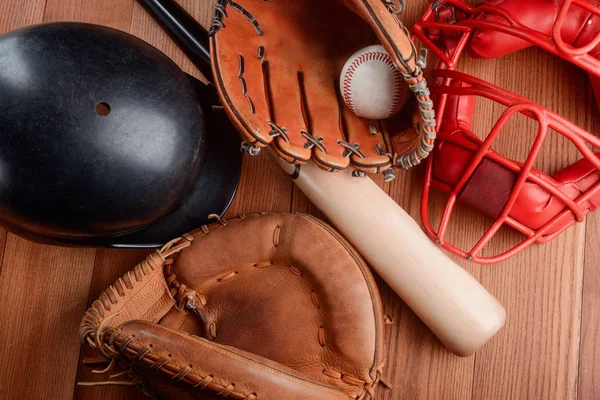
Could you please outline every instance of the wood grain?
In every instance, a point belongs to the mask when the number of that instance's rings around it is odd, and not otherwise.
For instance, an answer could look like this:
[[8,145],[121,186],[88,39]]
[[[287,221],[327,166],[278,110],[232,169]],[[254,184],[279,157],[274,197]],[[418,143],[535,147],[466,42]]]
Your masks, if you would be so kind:
[[[386,312],[395,322],[386,328],[388,359],[385,376],[394,389],[379,388],[377,399],[591,399],[600,398],[600,251],[600,213],[590,215],[586,225],[578,225],[548,244],[534,247],[499,265],[482,267],[460,261],[508,310],[507,326],[473,358],[461,359],[452,356],[384,283],[378,280]],[[92,375],[89,367],[77,365],[80,350],[77,335],[79,321],[88,304],[108,285],[146,255],[146,250],[64,249],[30,243],[0,230],[0,317],[4,323],[0,328],[0,400],[19,399],[141,399],[145,397],[135,388],[75,388],[76,381],[101,380],[106,378]],[[587,79],[582,72],[564,62],[537,50],[526,50],[521,53],[496,60],[462,60],[461,69],[542,103],[584,127],[600,132],[599,120]],[[192,64],[134,0],[47,0],[2,0],[0,4],[0,33],[44,21],[71,20],[103,24],[130,32],[156,46],[172,58],[187,72],[200,76]],[[321,215],[264,153],[258,157],[245,157],[242,182],[228,215],[264,211],[299,211]],[[401,174],[393,184],[378,183],[414,217],[418,219],[421,184],[413,172]],[[524,158],[525,143],[530,143],[532,125],[515,118],[495,146],[509,157]],[[464,208],[449,231],[451,241],[465,247],[489,225],[490,221]],[[577,153],[558,137],[550,137],[545,146],[537,167],[552,172],[575,161]],[[182,0],[180,4],[206,26],[211,21],[213,0]],[[502,110],[484,101],[474,124],[476,130],[483,131]],[[519,238],[507,228],[485,251],[489,255]],[[413,22],[426,7],[426,0],[408,2],[404,18],[407,25]],[[434,192],[431,203],[432,219],[439,218],[444,196]],[[93,355],[86,350],[82,356]]]
[[[588,216],[585,243],[585,260],[583,270],[583,287],[580,341],[580,352],[578,386],[578,400],[600,399],[600,248],[598,244],[600,240],[600,214],[594,213]],[[600,112],[594,107],[592,123],[595,133],[600,126]]]
[[[259,210],[269,212],[278,211],[289,212],[292,184],[288,178],[278,169],[268,157],[244,157],[241,182],[235,199],[226,216],[233,216],[243,213],[251,213]],[[89,302],[94,301],[105,288],[110,285],[120,276],[128,271],[148,253],[146,250],[98,250],[98,258],[94,270],[94,275]],[[201,79],[199,72],[181,51],[157,25],[141,6],[135,2],[133,9],[130,32],[158,48],[177,63],[185,71]],[[146,397],[136,388],[125,386],[100,386],[96,387],[78,387],[76,394],[77,399],[95,400],[106,399],[141,399]],[[201,21],[208,21],[207,17],[212,9],[212,4],[196,1],[189,4],[181,3],[193,16]],[[106,376],[96,376],[91,373],[91,367],[81,364],[78,380],[83,382],[106,381]],[[85,348],[82,358],[92,357],[96,354]],[[263,184],[264,180],[272,183],[268,187]],[[121,371],[117,369],[112,373],[117,373]]]
[[[511,316],[504,331],[477,356],[473,397],[491,399],[530,398],[541,399],[560,399],[575,398],[578,371],[579,335],[585,225],[577,225],[546,246],[534,246],[506,262],[482,269],[481,280],[498,298]],[[537,49],[530,49],[495,60],[496,83],[500,86],[529,98],[567,117],[584,128],[589,129],[592,104],[589,87],[584,73],[565,62]],[[523,117],[512,118],[503,131],[496,144],[498,150],[517,159],[525,159],[538,126]],[[563,137],[553,133],[545,143],[537,167],[551,174],[576,160],[579,156]],[[500,232],[498,239],[489,245],[486,255],[496,254],[515,241],[517,234],[507,229]],[[505,108],[494,105],[494,115],[499,115]],[[531,76],[536,76],[536,81],[532,82]],[[572,80],[571,76],[581,76]]]
[[[473,376],[474,357],[464,358],[457,358],[450,354],[428,329],[415,315],[386,285],[380,284],[380,290],[388,313],[394,314],[394,324],[388,327],[387,338],[389,356],[387,369],[388,379],[393,383],[394,391],[380,390],[379,393],[382,399],[439,399],[443,398],[462,399],[471,398],[471,392]],[[415,220],[420,221],[420,197],[422,184],[413,171],[399,174],[398,178],[386,187],[388,192]],[[402,16],[402,20],[408,27],[417,21],[425,10],[426,2],[406,2],[406,12]],[[460,241],[471,233],[470,225],[453,228],[452,236]],[[453,257],[454,261],[463,266],[475,277],[479,279],[479,267]],[[468,225],[475,223],[479,218],[472,214]],[[429,65],[435,65],[432,58]],[[415,371],[415,373],[407,373],[402,371]],[[441,200],[442,196],[436,197]]]
[[[84,2],[73,0],[48,0],[44,22],[65,21],[75,21],[99,24],[126,31],[130,30],[133,8],[133,2],[125,2],[117,0],[88,0]],[[102,290],[114,282],[116,278],[132,267],[126,268],[127,264],[134,265],[132,258],[140,258],[137,251],[125,251],[119,252],[114,250],[98,249],[96,260],[92,264],[92,277],[88,284],[87,294],[85,299],[86,309],[90,302],[96,299]],[[76,386],[76,382],[86,382],[100,379],[91,373],[92,368],[86,365],[82,367],[80,362],[79,372],[69,388],[70,392],[68,398],[77,397],[88,391],[96,398],[127,399],[136,398],[138,391],[133,388],[126,388],[127,390],[117,387],[83,388]],[[79,357],[87,357],[93,354],[89,349],[84,349]]]
[[[236,196],[226,216],[230,217],[243,213],[251,213],[259,211],[270,212],[286,212],[290,211],[292,189],[293,185],[284,173],[279,170],[270,158],[263,154],[259,157],[243,157],[242,175]],[[134,12],[131,29],[131,33],[141,38],[159,49],[172,59],[186,72],[203,80],[200,73],[185,55],[140,5],[136,2],[134,8]],[[198,21],[207,28],[212,20],[212,12],[215,1],[193,0],[186,0],[178,3]],[[266,186],[264,182],[270,182]]]
[[0,355],[4,361],[0,370],[0,399],[38,399],[42,398],[67,399],[72,397],[77,371],[80,345],[76,334],[82,314],[86,309],[95,253],[95,249],[72,249],[38,245],[9,234],[4,253],[2,273],[0,277],[0,319],[5,322],[0,325]]
[[588,221],[586,242],[582,307],[581,334],[578,386],[578,399],[583,400],[600,398],[600,261],[600,249],[597,244],[600,239],[600,217],[595,213]]
[[48,0],[44,20],[44,22],[73,21],[98,24],[121,30],[128,31],[131,24],[131,20],[133,3],[128,1],[114,0],[87,0],[83,2],[80,0]]
[[0,15],[3,15],[0,19],[0,34],[30,25],[39,23],[43,21],[44,13],[46,5],[46,0],[34,0],[25,2],[11,1],[4,1],[0,2]]
[[[52,397],[58,399],[67,399],[71,397],[77,372],[77,362],[80,347],[77,338],[73,336],[79,324],[81,313],[85,310],[94,260],[95,250],[58,248],[34,244],[12,235],[7,235],[3,229],[0,233],[0,244],[2,264],[0,268],[0,319],[5,322],[0,326],[0,355],[4,361],[0,373],[0,399],[32,399]],[[25,26],[42,22],[46,6],[46,0],[40,1],[17,2],[5,1],[0,4],[0,33]]]
[[6,247],[7,231],[3,228],[1,228],[0,231],[0,278],[2,275],[2,268],[4,264],[2,261],[4,259],[5,245]]
[[[124,249],[98,249],[94,266],[94,270],[89,295],[86,301],[88,306],[99,297],[102,292],[119,278],[147,256],[150,250]],[[115,400],[142,399],[147,398],[136,387],[124,386],[112,386],[75,386],[75,399],[108,399]],[[93,374],[93,370],[102,370],[107,365],[86,365],[82,362],[86,359],[98,357],[98,353],[86,346],[82,350],[77,378],[77,382],[107,382],[108,374]],[[116,369],[109,374],[114,374],[123,371]],[[119,380],[128,380],[127,375]]]

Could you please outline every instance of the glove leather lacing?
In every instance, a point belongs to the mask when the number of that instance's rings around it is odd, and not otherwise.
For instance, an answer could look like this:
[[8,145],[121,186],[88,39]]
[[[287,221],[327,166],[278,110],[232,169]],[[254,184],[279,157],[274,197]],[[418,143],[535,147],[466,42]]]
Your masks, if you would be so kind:
[[[121,373],[110,375],[108,380],[103,382],[81,382],[77,385],[86,386],[119,385],[137,386],[150,397],[156,397],[145,384],[143,376],[136,368],[134,364],[143,360],[153,369],[160,370],[169,374],[175,380],[190,382],[189,376],[194,376],[192,383],[193,387],[199,387],[225,397],[234,391],[236,386],[232,383],[226,386],[215,384],[213,375],[198,377],[189,366],[179,367],[169,358],[153,353],[152,346],[136,342],[134,336],[124,337],[122,329],[111,326],[111,321],[120,314],[115,313],[104,318],[100,315],[90,317],[85,332],[84,340],[91,347],[101,352],[105,358],[83,361],[87,364],[109,363],[107,367],[93,373],[104,374],[118,366],[127,369]],[[162,269],[172,297],[176,300],[175,308],[189,310],[199,317],[204,324],[205,339],[212,341],[216,338],[216,328],[211,324],[207,327],[207,319],[201,308],[207,304],[207,297],[191,289],[179,281],[172,269],[177,254],[192,244],[194,240],[193,236],[187,234],[171,241],[136,266],[130,285],[143,281],[143,277],[158,268]],[[360,393],[353,391],[346,392],[348,397],[356,400],[373,399],[375,388],[380,381],[389,388],[389,384],[381,379],[384,361],[381,365],[377,366],[374,372],[374,378],[370,383],[343,372],[326,368],[322,371],[324,375],[337,379],[361,389]],[[280,227],[277,225],[273,234],[273,246],[277,248],[280,244]],[[219,226],[228,227],[230,222],[214,213],[208,217],[216,219]],[[318,341],[321,346],[325,346],[325,333],[322,325],[318,331]],[[237,398],[248,400],[257,400],[256,394],[243,394],[236,392]],[[311,291],[311,301],[316,309],[320,308],[317,292]],[[238,272],[230,272],[216,279],[219,282],[234,278]],[[302,271],[292,266],[288,266],[292,273],[302,277]],[[273,265],[269,263],[255,264],[254,268],[266,268]],[[205,225],[198,230],[207,235],[210,231],[210,227]],[[128,375],[131,380],[114,380],[124,375]],[[242,220],[247,219],[246,215],[242,214],[238,218]],[[143,269],[140,264],[146,265]]]
[[[397,67],[403,71],[403,76],[410,89],[414,94],[418,104],[417,111],[421,123],[416,127],[420,138],[417,148],[406,154],[395,154],[393,162],[397,167],[407,169],[417,165],[428,156],[433,149],[436,133],[436,125],[435,114],[426,81],[423,76],[423,70],[426,65],[426,50],[417,51],[416,47],[410,39],[410,33],[397,16],[405,10],[404,0],[382,0],[383,5],[393,16],[398,26],[409,39],[411,46],[411,53],[406,57],[396,49],[396,57],[401,65]],[[227,15],[227,7],[230,7],[244,16],[254,27],[259,36],[263,36],[263,31],[257,19],[241,5],[231,0],[217,0],[212,23],[208,35],[215,35],[220,29],[225,27],[224,19]],[[259,154],[260,148],[266,144],[257,140],[252,143],[244,142],[241,148],[243,152],[253,155]],[[326,149],[318,139],[313,137],[307,132],[301,132],[308,142],[303,146],[307,149],[317,146],[322,152],[327,153]],[[270,121],[266,121],[273,129],[269,132],[272,137],[281,136],[286,143],[290,143],[285,129]],[[240,71],[239,76],[242,87],[242,92],[250,104],[250,109],[254,111],[254,106],[246,91],[246,84],[243,77],[243,59],[240,55]],[[386,170],[386,181],[392,180],[395,175],[392,171]],[[345,156],[358,153],[349,148],[350,144],[346,147]],[[259,50],[259,58],[264,57],[264,48]],[[414,61],[415,67],[409,65]]]

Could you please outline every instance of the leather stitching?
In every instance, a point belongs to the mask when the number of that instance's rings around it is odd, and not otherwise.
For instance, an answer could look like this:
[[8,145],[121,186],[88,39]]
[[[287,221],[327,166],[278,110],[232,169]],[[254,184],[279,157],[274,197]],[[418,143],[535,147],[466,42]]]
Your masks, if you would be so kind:
[[[131,290],[161,263],[169,270],[174,261],[172,257],[185,248],[191,245],[194,239],[194,232],[183,236],[168,243],[157,253],[161,260],[157,262],[155,252],[115,283],[115,289],[111,287],[111,294],[115,296],[114,289],[118,295],[125,294],[123,286]],[[117,348],[123,355],[131,347],[136,347],[135,334],[125,338],[119,336],[123,330],[107,327],[100,335],[104,336],[110,331],[109,337],[104,339],[104,349],[118,355]],[[93,346],[93,336],[99,332],[95,331],[103,321],[106,310],[98,299],[86,314],[85,318],[92,321],[82,325],[82,338],[86,340]],[[374,385],[378,382],[379,378],[370,383],[361,380],[350,375],[324,368],[323,373],[328,376],[338,379],[364,390],[362,395],[352,392],[345,393],[348,397],[357,399],[363,397],[367,393],[372,394]],[[159,370],[172,365],[171,356],[166,357],[155,357],[151,345],[136,350],[134,354],[130,354],[134,359],[148,363],[150,367]],[[234,391],[235,384],[224,386],[212,383],[213,377],[209,375],[205,377],[197,376],[201,378],[194,386],[210,390],[218,394],[238,394],[249,400],[257,399],[255,394],[245,395]],[[179,369],[175,374],[174,379],[190,381],[193,374],[192,365]],[[235,354],[231,354],[223,349],[214,349],[221,353],[253,364],[257,364],[254,360],[249,360]],[[280,245],[279,235],[281,227],[277,225],[273,234],[273,244],[275,248]],[[320,304],[316,292],[311,290],[311,301],[316,310],[320,310]],[[318,339],[320,345],[324,347],[324,327],[319,326]],[[260,369],[283,376],[288,376],[284,373],[258,364]],[[195,233],[207,235],[213,225],[209,226],[204,226]],[[253,264],[254,268],[264,268],[274,265],[270,262]],[[297,268],[290,265],[288,269],[297,276],[304,276]],[[176,276],[171,275],[166,278],[169,285],[177,283]],[[225,220],[217,216],[218,222],[225,229],[230,224]],[[188,288],[180,284],[178,288],[173,287],[172,294]],[[299,381],[301,384],[324,389],[310,382]],[[229,279],[237,275],[236,271],[221,277],[221,282],[225,276]],[[202,295],[196,295],[205,306],[206,298]],[[187,337],[203,345],[209,344],[192,337]],[[298,213],[311,221],[316,222],[314,218]],[[237,219],[243,220],[248,217],[242,213]],[[219,390],[218,392],[209,387],[211,384]],[[259,212],[261,216],[268,215],[264,212]],[[212,333],[216,336],[216,330],[211,329]],[[178,335],[182,336],[181,332],[173,331]],[[110,300],[110,296],[106,293],[106,297]],[[328,230],[323,224],[318,224]],[[362,266],[358,259],[357,264]],[[145,323],[149,321],[136,321]],[[291,376],[294,380],[299,379]],[[97,308],[95,305],[103,306]],[[341,392],[331,392],[337,394]]]
[[211,38],[211,58],[215,66],[215,77],[218,84],[218,87],[223,97],[229,108],[235,117],[234,123],[236,123],[243,128],[243,130],[247,133],[246,140],[250,140],[251,137],[254,141],[248,143],[252,145],[264,147],[271,142],[261,136],[259,130],[254,131],[241,116],[239,111],[234,106],[224,84],[222,75],[220,71],[218,55],[219,53],[217,34]]
[[[247,394],[235,391],[235,384],[231,383],[225,386],[213,382],[214,378],[211,374],[204,377],[200,376],[201,380],[192,387],[198,387],[209,390],[220,396],[226,397],[231,393],[241,396],[246,400],[253,400],[257,399],[256,393]],[[167,357],[159,357],[151,364],[149,364],[149,368],[159,371],[163,369],[167,366],[173,364],[171,360],[172,356]],[[151,344],[138,350],[133,355],[133,360],[138,362],[144,360],[147,364],[149,362],[144,359],[148,356],[152,355],[152,351],[153,345]],[[193,365],[186,365],[178,370],[170,379],[178,381],[182,381],[193,372]],[[134,340],[133,335],[124,340],[121,346],[122,353],[126,354]],[[208,386],[212,383],[212,388]]]
[[[192,336],[188,336],[178,331],[166,327],[162,327],[172,333],[206,347],[210,347],[214,351],[242,362],[250,364],[254,367],[281,377],[285,379],[289,379],[305,386],[312,387],[319,390],[323,390],[332,394],[341,395],[341,393],[330,388],[322,385],[306,381],[257,362],[219,347],[215,347],[215,345]],[[141,351],[145,351],[148,347],[139,346],[135,341],[135,334],[128,337],[118,337],[113,339],[114,342],[123,341],[119,346],[122,350],[122,354],[126,355],[129,357],[134,357]],[[139,360],[149,365],[156,365],[156,359],[164,360],[164,357],[158,356],[151,350],[143,354],[145,355]],[[198,387],[207,378],[193,373],[193,367],[188,365],[192,370],[186,376],[187,379],[183,378],[185,383],[195,383],[196,378],[203,378],[193,387]],[[176,366],[173,361],[168,361],[162,365],[161,369],[171,366],[170,372],[175,373],[180,372],[181,368]],[[224,386],[213,383],[213,386],[218,386],[221,391]],[[146,321],[129,321],[132,322],[140,322],[146,324],[150,324]],[[205,388],[212,391],[208,386],[209,382]],[[111,335],[116,335],[116,332]]]
[[[309,215],[300,213],[295,213],[315,223],[335,237],[344,248],[351,254],[363,275],[365,282],[370,293],[373,304],[374,317],[376,322],[376,326],[380,325],[377,321],[381,318],[380,312],[383,314],[379,298],[376,294],[376,283],[370,278],[368,278],[368,268],[349,243],[328,225]],[[379,347],[381,339],[379,330],[376,330],[374,363],[370,375],[373,380],[370,386],[374,386],[379,381],[381,373],[381,369],[385,361],[385,355],[379,355]]]
[[[280,244],[281,225],[277,225],[274,230],[273,235],[273,245],[276,249]],[[324,327],[320,325],[317,334],[317,341],[321,347],[325,347],[325,336]],[[240,273],[236,271],[225,273],[225,274],[216,280],[217,283],[221,283],[237,276]],[[311,302],[318,312],[320,309],[320,305],[315,291],[311,289]],[[304,277],[303,273],[297,268],[292,265],[288,265],[288,269],[295,275],[300,277]],[[216,325],[214,322],[209,325],[209,334],[212,339],[216,339]],[[265,268],[275,265],[271,262],[254,263],[253,268]],[[223,227],[227,227],[228,224],[222,224],[223,219],[219,219],[219,221]],[[181,286],[185,286],[185,285],[177,283]],[[172,281],[176,283],[176,280]]]
[[276,248],[279,246],[280,235],[281,229],[279,225],[277,225],[274,231],[273,238],[273,243]]
[[[125,275],[117,280],[114,285],[106,289],[92,305],[85,315],[80,328],[80,334],[83,339],[92,334],[100,325],[104,319],[105,314],[111,311],[112,305],[119,305],[119,300],[124,298],[128,292],[133,291],[136,285],[145,282],[146,278],[157,268],[161,268],[164,259],[158,250],[151,254],[144,260],[134,267],[133,271],[128,271]],[[155,307],[162,298],[151,305],[148,309]],[[136,297],[131,297],[125,304],[131,301]],[[159,257],[157,260],[157,253]]]
[[248,96],[247,86],[246,82],[243,76],[245,71],[245,67],[244,58],[242,54],[238,54],[239,65],[238,72],[238,76],[241,86],[242,93],[248,102],[250,110],[252,114],[256,114],[255,107],[249,95]]
[[[346,103],[351,110],[356,113],[354,102],[352,96],[352,83],[357,69],[366,62],[375,61],[383,63],[387,65],[392,69],[395,78],[397,82],[402,82],[402,76],[394,64],[390,56],[386,53],[379,51],[370,51],[363,54],[351,63],[346,72],[343,79],[343,97]],[[401,89],[401,85],[397,85],[392,102],[389,108],[388,114],[390,114],[400,106],[403,98],[403,92]]]
[[[362,395],[370,394],[371,398],[375,397],[374,396],[374,389],[375,385],[379,382],[381,378],[380,373],[378,373],[377,378],[371,382],[367,382],[351,375],[342,373],[338,371],[325,368],[322,372],[324,375],[334,379],[343,381],[343,382],[351,385],[361,389]],[[350,391],[348,396],[353,397]],[[358,398],[359,394],[353,394]]]
[[356,386],[362,387],[370,383],[360,379],[344,373],[338,371],[325,368],[322,373],[327,376],[335,379],[339,379],[349,384]]
[[216,33],[222,28],[226,26],[223,20],[227,15],[226,9],[228,5],[229,6],[241,14],[253,25],[256,32],[259,36],[263,36],[263,32],[257,19],[241,5],[231,0],[217,0],[214,11],[213,19],[208,33],[210,37]]

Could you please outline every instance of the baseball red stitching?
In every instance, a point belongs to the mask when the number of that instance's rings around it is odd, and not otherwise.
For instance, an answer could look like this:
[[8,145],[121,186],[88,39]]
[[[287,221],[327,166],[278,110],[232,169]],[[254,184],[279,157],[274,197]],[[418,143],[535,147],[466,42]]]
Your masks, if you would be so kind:
[[[359,66],[368,61],[379,61],[391,67],[392,71],[393,71],[396,82],[401,81],[400,73],[393,63],[390,56],[386,53],[379,51],[370,51],[363,54],[353,61],[344,75],[343,88],[343,97],[346,103],[351,110],[356,113],[351,93],[352,80],[356,71]],[[403,96],[403,92],[400,85],[396,85],[394,94],[388,115],[390,115],[400,106]]]

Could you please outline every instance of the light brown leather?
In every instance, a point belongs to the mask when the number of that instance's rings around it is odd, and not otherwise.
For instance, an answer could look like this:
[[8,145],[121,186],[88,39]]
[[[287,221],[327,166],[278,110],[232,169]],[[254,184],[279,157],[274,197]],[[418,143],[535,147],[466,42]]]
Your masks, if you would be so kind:
[[81,325],[80,336],[85,339],[92,336],[105,318],[109,316],[113,316],[111,323],[114,327],[133,319],[154,322],[160,321],[174,305],[175,301],[171,295],[163,275],[163,259],[158,253],[152,253],[142,262],[118,280],[101,294],[99,299],[95,301],[85,315]]
[[[235,2],[220,0],[217,4],[211,35],[211,58],[216,82],[224,107],[253,152],[271,143],[279,156],[289,162],[303,163],[312,158],[322,168],[332,171],[343,170],[349,166],[364,172],[385,172],[386,178],[393,176],[393,167],[411,167],[426,157],[435,136],[435,120],[432,105],[415,48],[395,14],[391,13],[381,0],[288,0],[284,1],[242,0]],[[338,81],[344,64],[353,53],[367,45],[382,43],[410,85],[420,103],[418,114],[423,121],[417,130],[404,128],[411,125],[411,119],[402,114],[388,121],[369,120],[356,116],[341,102]],[[401,127],[395,119],[400,119],[406,123]],[[399,134],[402,138],[394,141]]]
[[249,215],[207,226],[168,244],[106,290],[85,315],[80,330],[82,340],[108,357],[134,364],[145,380],[148,392],[167,399],[210,399],[218,395],[236,399],[371,399],[380,377],[384,361],[381,302],[373,279],[365,263],[352,247],[329,226],[309,216],[298,214]]

